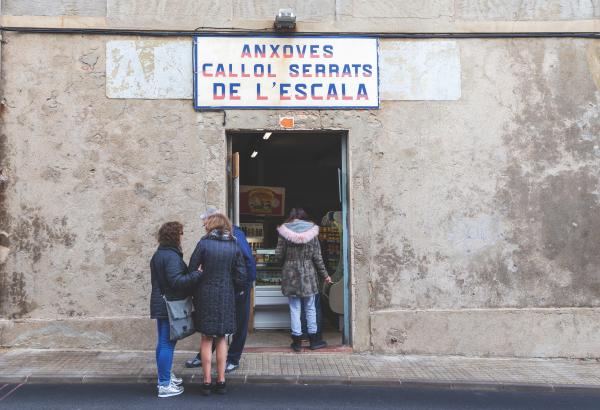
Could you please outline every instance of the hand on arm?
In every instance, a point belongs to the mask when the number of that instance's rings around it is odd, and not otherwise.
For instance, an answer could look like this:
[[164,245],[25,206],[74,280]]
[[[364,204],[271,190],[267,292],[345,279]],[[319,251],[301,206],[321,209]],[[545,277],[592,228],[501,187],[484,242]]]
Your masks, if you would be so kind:
[[200,241],[196,246],[190,258],[190,261],[188,265],[190,271],[195,271],[202,272],[203,270],[202,268],[203,262],[201,245]]

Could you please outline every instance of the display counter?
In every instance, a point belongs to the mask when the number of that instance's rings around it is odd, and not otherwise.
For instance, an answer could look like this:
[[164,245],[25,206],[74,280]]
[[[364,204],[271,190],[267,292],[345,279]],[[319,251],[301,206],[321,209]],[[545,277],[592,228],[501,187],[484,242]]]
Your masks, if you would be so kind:
[[288,305],[288,298],[281,293],[281,268],[275,260],[275,249],[256,249],[257,273],[253,304],[254,314],[254,329],[290,329],[290,317]]

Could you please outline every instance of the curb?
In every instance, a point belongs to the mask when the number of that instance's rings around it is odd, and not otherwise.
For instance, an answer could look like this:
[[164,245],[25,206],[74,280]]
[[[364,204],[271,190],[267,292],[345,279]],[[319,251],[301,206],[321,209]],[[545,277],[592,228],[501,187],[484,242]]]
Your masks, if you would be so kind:
[[[490,382],[486,381],[464,381],[460,380],[448,381],[414,379],[374,378],[355,376],[346,377],[328,376],[295,375],[285,376],[229,374],[226,379],[232,384],[268,384],[291,385],[335,385],[394,388],[403,389],[422,389],[468,391],[517,392],[600,394],[600,385],[560,384]],[[39,384],[106,384],[110,383],[125,384],[141,383],[150,384],[156,383],[156,376],[147,374],[137,375],[109,374],[78,374],[54,376],[41,374],[25,376],[0,376],[0,384],[18,384],[22,383]],[[182,375],[185,384],[198,384],[202,382],[202,375]]]

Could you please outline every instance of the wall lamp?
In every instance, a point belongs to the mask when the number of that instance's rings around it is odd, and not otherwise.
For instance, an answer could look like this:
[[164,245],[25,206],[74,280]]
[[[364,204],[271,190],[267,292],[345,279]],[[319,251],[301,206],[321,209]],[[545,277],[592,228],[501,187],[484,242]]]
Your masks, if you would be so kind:
[[291,30],[295,28],[296,24],[296,16],[293,9],[280,9],[278,13],[275,18],[275,21],[274,25],[275,29],[284,30]]

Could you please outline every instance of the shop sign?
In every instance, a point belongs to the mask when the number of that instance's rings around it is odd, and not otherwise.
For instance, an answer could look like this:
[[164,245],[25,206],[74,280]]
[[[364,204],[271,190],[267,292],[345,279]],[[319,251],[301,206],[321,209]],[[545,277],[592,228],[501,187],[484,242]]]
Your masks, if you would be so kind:
[[292,108],[379,108],[379,97],[378,43],[376,38],[352,37],[295,36],[291,37],[277,36],[203,36],[194,37],[193,55],[194,73],[194,102],[196,109],[253,108],[287,109]]
[[240,214],[249,215],[274,216],[283,216],[285,204],[285,188],[281,187],[253,186],[242,186],[240,188]]

